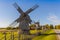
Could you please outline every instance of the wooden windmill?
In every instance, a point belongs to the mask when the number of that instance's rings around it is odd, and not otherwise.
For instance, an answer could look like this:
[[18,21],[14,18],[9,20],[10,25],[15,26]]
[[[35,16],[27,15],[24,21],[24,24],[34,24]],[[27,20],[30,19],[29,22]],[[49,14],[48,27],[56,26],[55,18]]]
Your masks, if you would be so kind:
[[40,6],[36,5],[33,6],[33,7],[29,9],[25,12],[23,12],[21,8],[16,4],[18,3],[14,3],[14,6],[21,15],[20,14],[19,18],[16,19],[12,24],[16,23],[15,22],[19,23],[19,28],[22,30],[29,30],[29,23],[33,22],[32,21],[30,18],[30,16],[28,14]]

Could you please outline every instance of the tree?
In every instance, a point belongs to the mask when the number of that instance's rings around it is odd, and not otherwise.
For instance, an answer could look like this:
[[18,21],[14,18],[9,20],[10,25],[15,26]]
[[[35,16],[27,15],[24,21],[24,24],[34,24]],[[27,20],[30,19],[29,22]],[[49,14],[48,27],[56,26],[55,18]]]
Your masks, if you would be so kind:
[[45,29],[50,29],[50,28],[49,24],[47,24],[43,25],[47,28]]
[[57,29],[60,29],[60,25],[55,25],[56,30]]
[[15,27],[7,27],[6,29],[10,30],[17,29]]
[[9,30],[13,28],[11,27],[7,27],[8,28],[5,28]]
[[54,29],[54,27],[51,23],[50,25],[50,29]]

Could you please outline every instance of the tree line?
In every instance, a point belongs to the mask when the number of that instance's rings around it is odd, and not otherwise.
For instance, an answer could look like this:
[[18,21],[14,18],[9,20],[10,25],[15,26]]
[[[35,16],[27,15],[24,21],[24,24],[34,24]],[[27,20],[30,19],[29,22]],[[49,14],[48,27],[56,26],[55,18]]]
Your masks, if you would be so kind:
[[[59,25],[47,24],[43,25],[37,24],[38,26],[38,28],[36,26],[36,24],[30,24],[29,27],[31,30],[37,29],[36,28],[38,29],[41,30],[43,29],[41,28],[46,29],[60,29],[60,25]],[[7,27],[6,29],[10,30],[11,29],[19,29],[19,27]]]

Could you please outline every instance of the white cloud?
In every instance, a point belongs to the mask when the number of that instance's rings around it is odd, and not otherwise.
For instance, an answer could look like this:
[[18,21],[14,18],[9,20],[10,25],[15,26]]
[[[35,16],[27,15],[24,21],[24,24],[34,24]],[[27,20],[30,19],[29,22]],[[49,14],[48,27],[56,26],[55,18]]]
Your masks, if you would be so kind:
[[58,18],[59,17],[54,14],[49,14],[49,16],[47,18],[49,21],[55,24],[60,24],[60,19]]

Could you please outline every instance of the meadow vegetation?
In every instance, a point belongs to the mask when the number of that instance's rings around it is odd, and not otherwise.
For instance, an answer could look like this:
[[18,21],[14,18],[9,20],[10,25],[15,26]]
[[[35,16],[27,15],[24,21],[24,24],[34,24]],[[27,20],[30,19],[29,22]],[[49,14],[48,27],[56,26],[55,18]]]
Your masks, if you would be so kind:
[[[31,40],[51,40],[54,39],[52,40],[57,40],[56,35],[39,35],[41,36],[37,36]],[[52,30],[49,30],[45,32],[42,34],[47,34],[56,33]]]

